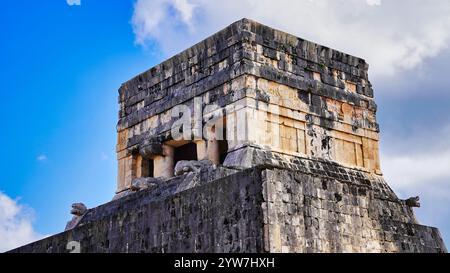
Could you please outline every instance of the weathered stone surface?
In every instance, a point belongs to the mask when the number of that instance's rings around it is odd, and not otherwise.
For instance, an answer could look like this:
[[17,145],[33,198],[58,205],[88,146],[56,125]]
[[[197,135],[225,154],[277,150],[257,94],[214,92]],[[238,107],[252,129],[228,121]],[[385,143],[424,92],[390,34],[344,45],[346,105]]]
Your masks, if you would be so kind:
[[[356,179],[352,181],[342,181],[339,175],[329,176],[314,176],[296,171],[275,169],[263,171],[263,186],[264,200],[263,209],[268,232],[268,237],[273,240],[266,250],[272,252],[423,252],[445,252],[446,250],[438,230],[420,225],[416,222],[412,209],[399,200],[389,188],[385,188],[384,181],[377,181],[364,174],[361,179]],[[382,196],[378,192],[385,192]]]
[[142,157],[147,159],[150,158],[155,157],[153,156],[163,155],[163,148],[161,143],[149,143],[146,145],[142,145],[139,150],[139,152]]
[[193,172],[195,173],[199,173],[202,169],[207,168],[211,168],[213,164],[211,161],[207,160],[204,160],[200,161],[180,161],[176,164],[175,169],[175,175],[180,175],[189,173]]
[[77,228],[51,237],[16,250],[18,252],[68,252],[65,247],[69,241],[80,241],[81,252],[239,252],[263,252],[262,237],[262,211],[261,207],[262,199],[261,183],[257,183],[260,172],[253,170],[243,172],[228,176],[200,186],[190,188],[177,194],[176,190],[183,182],[179,179],[171,182],[163,189],[158,189],[160,194],[167,190],[171,193],[163,199],[154,191],[145,190],[127,196],[96,208],[84,218]]
[[15,250],[14,252],[67,252],[66,246],[69,241],[79,241],[82,252],[310,252],[446,252],[438,230],[418,224],[410,207],[400,201],[380,177],[376,178],[371,174],[351,170],[327,163],[314,162],[302,170],[267,166],[255,167],[226,176],[221,170],[212,171],[223,177],[208,182],[205,176],[202,183],[185,187],[187,175],[174,178],[155,189],[143,190],[91,210],[76,228]]
[[149,177],[141,177],[133,180],[130,190],[135,191],[137,191],[149,189],[157,187],[157,183],[161,182],[160,181],[160,179]]

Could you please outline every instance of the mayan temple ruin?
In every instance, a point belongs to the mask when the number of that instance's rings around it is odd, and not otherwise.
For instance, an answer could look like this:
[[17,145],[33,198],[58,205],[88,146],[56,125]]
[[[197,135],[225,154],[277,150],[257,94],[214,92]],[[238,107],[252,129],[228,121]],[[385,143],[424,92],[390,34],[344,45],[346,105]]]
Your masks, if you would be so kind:
[[160,64],[124,83],[119,90],[119,110],[117,150],[118,167],[117,192],[112,201],[95,208],[87,208],[81,203],[73,205],[72,218],[64,232],[19,248],[12,252],[69,252],[76,248],[81,252],[147,252],[180,253],[242,252],[263,253],[344,252],[447,252],[438,229],[421,225],[414,215],[413,208],[420,206],[418,198],[399,199],[383,178],[379,157],[379,127],[376,120],[377,107],[372,86],[368,78],[368,65],[364,60],[294,36],[247,19],[242,19]]

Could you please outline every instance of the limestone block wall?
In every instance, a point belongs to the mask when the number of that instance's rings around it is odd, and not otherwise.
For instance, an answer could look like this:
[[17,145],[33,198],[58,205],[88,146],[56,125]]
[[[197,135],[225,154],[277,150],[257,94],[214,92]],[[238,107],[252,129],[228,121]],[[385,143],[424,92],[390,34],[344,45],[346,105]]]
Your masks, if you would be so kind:
[[[213,161],[217,161],[217,153],[214,153],[212,148],[216,143],[209,142],[205,139],[202,131],[208,119],[219,116],[223,125],[231,129],[223,134],[226,138],[227,134],[230,140],[228,144],[230,149],[239,144],[246,141],[248,139],[245,128],[239,130],[235,128],[235,122],[243,118],[245,103],[245,95],[244,76],[240,76],[225,84],[222,84],[212,90],[206,91],[202,94],[197,95],[186,99],[181,103],[177,104],[171,101],[166,108],[162,107],[149,117],[141,120],[135,124],[124,129],[120,129],[120,121],[118,126],[119,130],[118,135],[117,154],[119,167],[118,168],[118,192],[126,189],[134,178],[144,176],[149,174],[141,171],[142,156],[137,152],[141,146],[149,140],[156,140],[162,144],[162,153],[151,157],[154,161],[154,177],[169,177],[173,176],[173,149],[189,142],[190,141],[175,141],[172,137],[171,130],[176,122],[179,121],[179,115],[174,114],[176,108],[181,105],[189,111],[192,122],[190,125],[192,130],[191,141],[197,145],[197,160],[208,159]],[[199,105],[206,105],[213,102],[220,108],[208,111],[204,108],[200,109],[195,109]],[[235,140],[232,139],[233,132],[239,134],[239,138],[245,141],[237,141],[237,134]],[[201,136],[196,136],[197,132]],[[156,108],[159,106],[151,106]]]
[[108,203],[93,209],[86,216],[80,226],[76,228],[19,248],[12,251],[22,253],[67,253],[72,249],[67,245],[73,241],[79,243],[81,253],[227,253],[231,252],[250,253],[263,252],[262,213],[261,206],[262,196],[259,171],[247,170],[249,171],[228,175],[224,171],[221,175],[225,177],[208,182],[208,179],[220,174],[209,174],[201,177],[197,187],[188,187],[182,190],[182,185],[186,186],[192,180],[192,176],[176,177],[156,190],[139,192]]
[[[314,161],[305,159],[292,165],[284,165],[281,158],[279,164],[259,166],[240,171],[223,168],[206,170],[200,174],[188,174],[172,178],[154,188],[138,192],[89,210],[79,225],[73,229],[30,244],[12,251],[26,253],[63,253],[71,250],[67,245],[73,241],[79,243],[81,252],[111,253],[116,252],[186,253],[207,252],[219,253],[238,252],[243,253],[314,252],[445,252],[446,248],[437,229],[418,224],[410,207],[397,198],[381,177],[341,166],[335,163]],[[268,153],[267,157],[271,156],[276,158],[276,154]]]
[[246,80],[247,96],[257,100],[249,105],[255,109],[249,116],[249,124],[257,128],[249,137],[252,142],[288,154],[333,160],[352,167],[359,167],[381,175],[378,151],[378,126],[376,122],[376,105],[373,99],[373,92],[368,76],[368,66],[364,60],[303,40],[289,34],[266,27],[250,21],[249,28],[252,33],[244,44],[249,53],[246,57],[247,64],[250,68]]
[[[306,110],[296,110],[292,108],[285,108],[276,104],[267,103],[247,98],[244,118],[246,119],[247,129],[245,137],[246,141],[238,143],[255,144],[275,152],[301,157],[315,158],[335,161],[350,167],[362,169],[374,173],[381,174],[378,147],[378,132],[366,129],[353,130],[351,125],[337,122],[329,121],[324,122],[320,117],[315,117]],[[229,124],[227,128],[232,128],[233,124]],[[229,147],[241,147],[236,144]]]
[[272,252],[294,253],[303,252],[347,252],[364,253],[371,252],[375,253],[416,252],[446,252],[445,247],[437,229],[419,225],[414,216],[412,209],[399,200],[380,178],[363,175],[354,177],[344,169],[340,169],[323,176],[309,175],[302,172],[277,169],[263,171],[264,215],[264,227],[268,240],[268,249]]

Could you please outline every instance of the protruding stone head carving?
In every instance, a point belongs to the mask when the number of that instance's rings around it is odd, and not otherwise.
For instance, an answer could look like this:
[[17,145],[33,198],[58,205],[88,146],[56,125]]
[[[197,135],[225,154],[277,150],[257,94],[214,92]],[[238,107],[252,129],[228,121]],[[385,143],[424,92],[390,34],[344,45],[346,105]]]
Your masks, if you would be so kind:
[[406,205],[410,207],[420,207],[421,205],[419,201],[420,201],[420,197],[418,196],[414,197],[412,197],[406,200],[405,201]]
[[177,162],[174,172],[176,176],[192,172],[197,173],[199,173],[203,167],[204,168],[210,167],[214,164],[209,160],[193,161],[186,161],[182,160],[182,161]]
[[132,191],[138,191],[147,189],[151,189],[157,187],[157,182],[160,181],[156,178],[149,177],[147,178],[137,178],[133,180],[130,189]]
[[86,206],[82,203],[75,203],[71,205],[73,206],[72,207],[71,214],[75,216],[80,216],[84,215],[87,211],[88,210]]

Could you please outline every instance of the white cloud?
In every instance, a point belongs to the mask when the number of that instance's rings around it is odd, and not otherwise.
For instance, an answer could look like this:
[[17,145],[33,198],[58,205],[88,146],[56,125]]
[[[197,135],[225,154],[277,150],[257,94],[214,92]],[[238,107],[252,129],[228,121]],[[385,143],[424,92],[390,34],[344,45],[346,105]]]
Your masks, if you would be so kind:
[[42,161],[40,162],[45,161],[48,159],[46,155],[45,154],[41,154],[39,155],[38,155],[36,159],[38,161]]
[[81,0],[66,0],[67,4],[71,6],[76,5],[78,6],[81,5]]
[[377,6],[381,5],[381,0],[366,0],[367,4],[371,6]]
[[134,9],[135,11],[132,20],[134,31],[136,35],[136,42],[143,45],[149,39],[154,39],[158,40],[158,37],[162,37],[167,30],[172,31],[181,25],[189,27],[192,25],[193,13],[195,6],[190,0],[165,0],[143,1],[138,0],[135,4]]
[[439,131],[432,131],[420,133],[412,133],[409,137],[399,136],[398,139],[390,139],[387,147],[383,147],[381,155],[381,161],[383,173],[389,184],[399,191],[406,193],[414,194],[414,190],[419,194],[425,190],[427,194],[441,197],[450,201],[450,143],[448,139],[450,132],[450,125],[448,126],[442,126]]
[[407,70],[420,65],[426,59],[435,56],[447,48],[450,38],[450,6],[447,0],[399,0],[395,1],[367,0],[300,0],[296,1],[284,0],[273,1],[267,0],[231,0],[222,2],[202,0],[136,0],[132,21],[137,43],[144,45],[148,42],[157,42],[167,55],[177,53],[234,21],[246,17],[283,30],[313,41],[365,58],[371,65],[371,75],[375,77],[394,76],[398,71]]
[[[382,156],[382,164],[385,176],[389,183],[401,190],[416,188],[420,188],[426,184],[429,188],[436,186],[441,187],[443,191],[436,191],[437,194],[445,194],[450,200],[450,149],[434,154],[430,154],[414,153],[401,155],[387,156]],[[443,181],[447,181],[448,183],[444,185]]]
[[18,203],[18,200],[14,200],[2,192],[0,192],[0,252],[4,252],[39,239],[43,237],[43,236],[34,231],[32,224],[33,218],[33,211],[30,209]]

